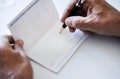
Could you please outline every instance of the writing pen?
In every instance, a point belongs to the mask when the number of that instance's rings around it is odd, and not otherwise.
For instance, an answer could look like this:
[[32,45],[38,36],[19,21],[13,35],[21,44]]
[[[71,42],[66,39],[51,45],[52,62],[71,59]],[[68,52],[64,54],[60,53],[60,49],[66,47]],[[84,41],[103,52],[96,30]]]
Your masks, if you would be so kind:
[[[79,8],[81,4],[81,0],[78,0],[77,4],[75,5],[74,6],[70,12],[70,15],[69,13],[68,17],[71,16],[75,15],[75,13]],[[61,28],[59,32],[60,33],[62,33],[67,26],[65,23],[64,23]]]

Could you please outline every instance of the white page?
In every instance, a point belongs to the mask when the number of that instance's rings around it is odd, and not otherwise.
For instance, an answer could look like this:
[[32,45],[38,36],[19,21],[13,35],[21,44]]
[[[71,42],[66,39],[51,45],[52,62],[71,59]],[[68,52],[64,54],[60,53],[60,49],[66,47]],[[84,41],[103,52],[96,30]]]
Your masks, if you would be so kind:
[[32,48],[32,45],[33,47],[35,43],[47,32],[58,20],[59,19],[58,16],[56,9],[51,0],[34,0],[28,5],[30,6],[28,6],[15,18],[8,26],[12,33],[15,39],[20,39],[24,40],[25,45],[24,46],[26,52],[28,52],[28,50]]
[[38,63],[55,72],[58,72],[69,59],[85,39],[88,36],[86,35],[85,35],[81,32],[78,30],[74,33],[72,33],[68,32],[68,29],[64,29],[66,30],[61,34],[59,34],[59,30],[62,25],[63,24],[59,21],[58,20],[58,15],[56,10],[51,0],[34,0],[31,4],[20,13],[8,26],[13,36],[16,40],[18,39],[22,39],[24,42],[24,48],[30,58],[31,58]]
[[33,59],[37,61],[39,63],[51,70],[55,72],[58,72],[62,67],[75,52],[82,43],[87,37],[88,36],[78,30],[75,31],[77,32],[72,33],[71,34],[67,28],[60,34],[59,32],[60,28],[61,25],[62,27],[62,23],[59,21],[46,33],[32,49],[27,52],[29,52],[29,56]]

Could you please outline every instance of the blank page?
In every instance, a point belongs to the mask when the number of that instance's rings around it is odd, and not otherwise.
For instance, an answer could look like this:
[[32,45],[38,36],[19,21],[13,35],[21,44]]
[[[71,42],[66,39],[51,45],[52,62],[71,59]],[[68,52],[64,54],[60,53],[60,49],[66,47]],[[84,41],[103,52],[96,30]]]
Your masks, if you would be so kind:
[[32,48],[37,41],[52,27],[59,19],[56,8],[55,7],[52,1],[53,0],[34,0],[21,12],[20,13],[20,14],[13,19],[13,20],[8,26],[12,33],[15,39],[22,39],[24,42],[25,43],[24,47],[26,52],[28,52],[28,50]]
[[29,56],[37,62],[42,65],[51,70],[55,72],[58,72],[62,67],[75,52],[85,39],[86,39],[87,35],[86,35],[78,30],[75,31],[77,32],[72,33],[71,34],[67,28],[60,34],[59,32],[60,28],[62,25],[63,24],[58,21],[45,35],[41,38],[33,48],[29,51],[27,52],[29,52]]

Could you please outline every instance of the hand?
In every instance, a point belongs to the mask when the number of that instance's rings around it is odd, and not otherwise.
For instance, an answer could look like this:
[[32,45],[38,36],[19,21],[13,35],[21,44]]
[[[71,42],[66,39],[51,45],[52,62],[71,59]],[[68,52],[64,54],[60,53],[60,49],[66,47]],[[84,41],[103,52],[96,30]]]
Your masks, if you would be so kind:
[[104,0],[85,0],[82,6],[84,11],[85,11],[87,16],[85,17],[81,16],[77,16],[67,17],[69,14],[74,5],[76,4],[77,0],[72,0],[67,8],[64,13],[62,18],[61,19],[62,22],[66,22],[64,23],[69,26],[69,30],[72,32],[74,32],[76,28],[84,31],[88,31],[103,35],[118,36],[120,36],[120,12],[118,11],[110,5]]
[[10,36],[3,36],[5,37],[0,37],[0,79],[33,79],[33,73],[31,65],[29,59],[23,49],[23,41],[21,40],[14,41],[12,37]]

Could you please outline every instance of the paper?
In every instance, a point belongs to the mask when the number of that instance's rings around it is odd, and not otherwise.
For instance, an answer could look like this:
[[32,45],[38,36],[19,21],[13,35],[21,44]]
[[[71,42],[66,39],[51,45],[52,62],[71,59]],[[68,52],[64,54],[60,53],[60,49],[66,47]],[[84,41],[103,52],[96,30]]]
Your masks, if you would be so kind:
[[59,20],[58,15],[56,9],[51,0],[33,0],[18,16],[10,22],[8,26],[12,33],[15,39],[23,39],[25,43],[24,47],[26,51],[27,51],[33,47],[31,46],[34,46],[45,33]]
[[[59,35],[59,31],[62,25],[63,24],[59,21],[57,12],[51,0],[37,0],[33,2],[16,17],[8,26],[12,33],[15,39],[23,39],[24,43],[25,43],[24,48],[30,58],[31,58],[36,62],[40,64],[50,70],[56,72],[58,72],[63,66],[70,58],[75,52],[81,44],[87,37],[88,36],[78,30],[74,33],[70,33],[68,30],[68,28],[64,29],[66,30],[60,34]],[[43,8],[44,6],[44,10]]]
[[51,70],[55,70],[53,71],[58,72],[62,67],[75,52],[77,49],[85,39],[88,36],[86,36],[81,32],[78,30],[74,33],[70,33],[67,28],[66,30],[65,28],[65,31],[64,32],[60,34],[59,32],[60,28],[60,26],[61,26],[63,25],[59,22],[57,22],[56,25],[51,28],[37,43],[29,52],[29,56],[33,58],[35,60],[42,64],[44,66]]

